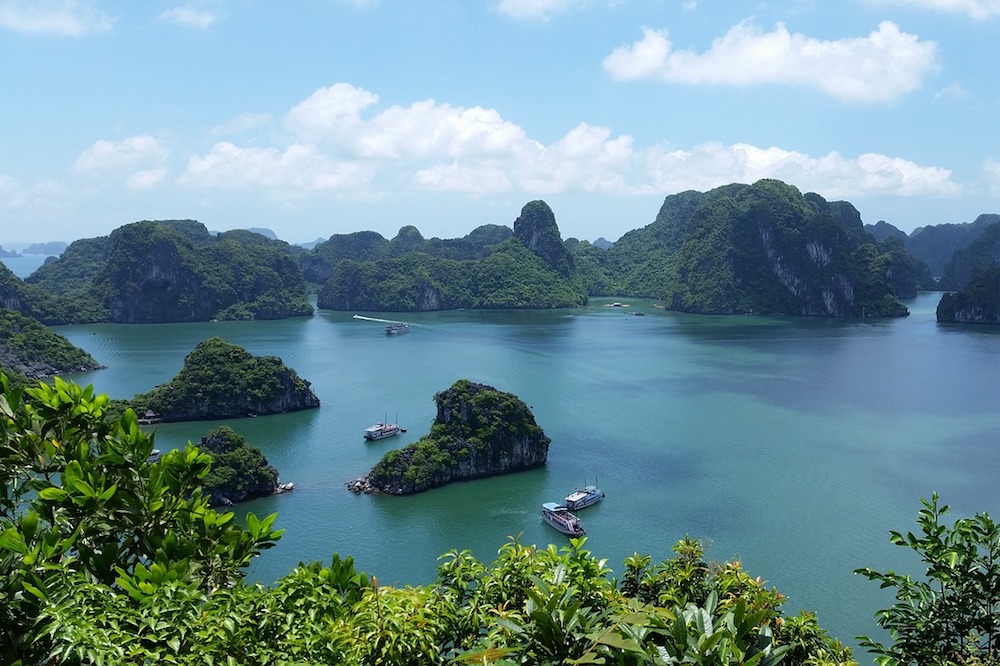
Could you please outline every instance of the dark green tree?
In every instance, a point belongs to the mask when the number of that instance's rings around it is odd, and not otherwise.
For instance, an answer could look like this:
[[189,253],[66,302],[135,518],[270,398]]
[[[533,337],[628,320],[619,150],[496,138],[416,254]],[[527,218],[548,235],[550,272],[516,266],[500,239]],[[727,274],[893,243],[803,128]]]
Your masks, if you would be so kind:
[[950,526],[943,520],[951,508],[940,504],[935,492],[929,501],[924,499],[917,517],[919,534],[890,532],[890,542],[914,551],[927,569],[919,579],[892,571],[882,573],[869,568],[857,569],[856,573],[895,591],[896,604],[877,613],[878,624],[889,632],[891,643],[887,644],[866,636],[860,639],[882,665],[1000,664],[1000,527],[985,513],[955,520]]

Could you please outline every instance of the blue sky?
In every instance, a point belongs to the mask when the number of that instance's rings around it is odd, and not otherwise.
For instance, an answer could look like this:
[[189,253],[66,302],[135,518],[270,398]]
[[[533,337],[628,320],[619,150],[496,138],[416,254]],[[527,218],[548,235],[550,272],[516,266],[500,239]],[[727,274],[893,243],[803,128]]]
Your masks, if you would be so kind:
[[0,0],[0,244],[104,236],[118,226],[141,219],[197,219],[213,230],[266,226],[291,243],[368,229],[390,238],[404,225],[413,224],[427,237],[460,237],[483,223],[511,225],[526,202],[543,198],[552,208],[564,238],[613,239],[652,222],[665,195],[769,177],[857,206],[866,224],[885,220],[908,232],[921,225],[971,221],[982,212],[1000,212],[1000,78],[995,73],[1000,33],[1000,0],[407,0],[190,0]]

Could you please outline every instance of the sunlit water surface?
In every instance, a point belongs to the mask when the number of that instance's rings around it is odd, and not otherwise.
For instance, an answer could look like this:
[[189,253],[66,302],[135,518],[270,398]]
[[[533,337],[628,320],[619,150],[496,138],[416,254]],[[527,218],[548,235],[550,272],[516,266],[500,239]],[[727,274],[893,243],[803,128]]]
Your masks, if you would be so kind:
[[[590,548],[620,576],[623,560],[636,551],[662,560],[685,534],[706,540],[711,560],[741,559],[746,569],[789,595],[786,611],[817,610],[821,624],[850,645],[859,634],[876,632],[873,613],[890,602],[886,592],[851,572],[860,566],[920,571],[906,550],[887,544],[888,531],[912,529],[920,499],[937,490],[958,515],[997,511],[1000,464],[1000,336],[997,329],[944,327],[934,321],[938,294],[925,294],[910,302],[911,317],[871,322],[689,315],[666,312],[641,299],[618,308],[599,298],[580,310],[513,312],[438,312],[405,315],[411,333],[388,338],[379,323],[330,312],[288,321],[61,327],[58,331],[93,354],[107,369],[72,377],[114,397],[127,397],[169,380],[198,341],[218,335],[259,355],[277,355],[312,384],[323,405],[317,410],[229,422],[295,485],[295,492],[240,505],[239,512],[276,513],[285,537],[254,564],[250,579],[272,584],[299,562],[328,561],[332,553],[354,556],[357,566],[387,583],[422,584],[434,579],[438,556],[452,549],[468,549],[487,562],[511,535],[528,544],[567,543],[540,520],[539,507],[594,479],[608,494],[604,502],[580,512]],[[544,469],[448,486],[411,497],[353,495],[344,485],[368,471],[386,451],[416,440],[428,430],[435,414],[434,395],[463,377],[514,393],[526,402],[552,442]],[[196,440],[221,421],[157,426],[157,446],[165,450]],[[404,435],[371,444],[362,439],[364,428],[387,417],[408,428]],[[372,317],[399,318],[386,313],[361,313]]]

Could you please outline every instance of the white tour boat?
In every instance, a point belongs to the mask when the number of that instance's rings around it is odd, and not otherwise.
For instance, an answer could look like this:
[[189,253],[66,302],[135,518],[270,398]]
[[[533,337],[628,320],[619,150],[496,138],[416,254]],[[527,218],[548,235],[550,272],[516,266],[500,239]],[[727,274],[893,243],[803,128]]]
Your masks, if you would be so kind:
[[586,532],[580,523],[579,519],[568,510],[565,506],[559,505],[553,502],[543,503],[541,514],[545,522],[559,531],[572,537],[578,537],[585,536]]

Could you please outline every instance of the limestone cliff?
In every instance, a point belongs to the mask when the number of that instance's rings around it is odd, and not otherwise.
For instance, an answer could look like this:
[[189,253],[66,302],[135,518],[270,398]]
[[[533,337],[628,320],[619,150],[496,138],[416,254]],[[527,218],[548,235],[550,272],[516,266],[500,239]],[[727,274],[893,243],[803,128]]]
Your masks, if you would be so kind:
[[627,233],[607,253],[607,264],[618,267],[620,293],[662,299],[668,309],[705,314],[755,314],[847,317],[907,315],[907,311],[894,292],[893,257],[865,232],[857,210],[847,202],[827,202],[815,194],[801,194],[797,188],[775,180],[761,180],[752,185],[732,184],[703,193],[687,192],[667,197],[656,220],[647,227]]
[[138,414],[153,413],[149,418],[161,421],[203,420],[271,414],[308,409],[318,407],[320,403],[307,381],[299,377],[294,370],[284,365],[280,358],[272,356],[254,356],[242,348],[218,338],[211,338],[200,343],[185,359],[183,368],[173,380],[129,401]]
[[963,290],[955,293],[946,293],[942,296],[936,311],[937,322],[984,324],[1000,325],[1000,266],[980,271]]
[[564,277],[569,277],[572,271],[572,260],[564,245],[552,209],[543,201],[537,200],[528,203],[523,207],[520,215],[515,221],[513,226],[514,234],[529,250],[546,261],[546,263]]
[[483,384],[460,379],[451,388],[436,395],[437,415],[429,433],[417,442],[402,449],[389,452],[354,489],[405,495],[423,491],[455,481],[474,479],[525,470],[545,465],[550,440],[536,423],[533,415],[527,405],[514,395]]

